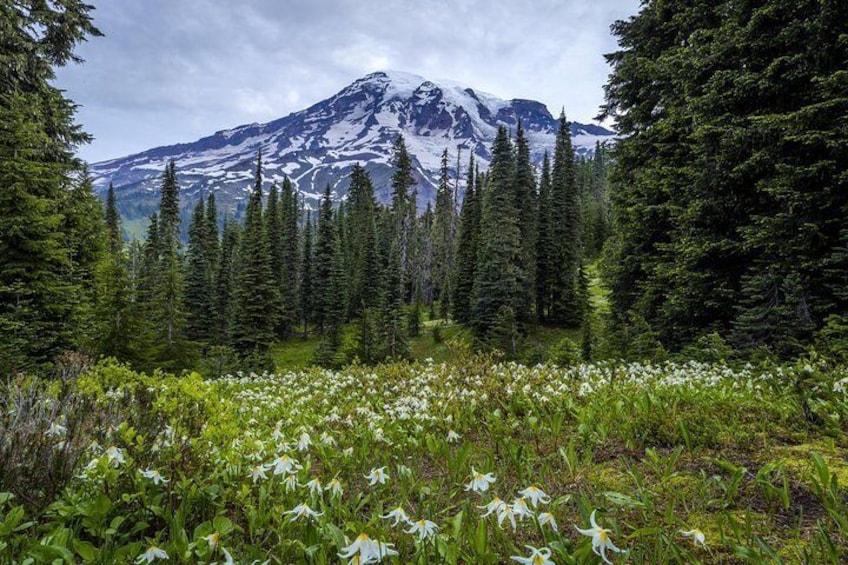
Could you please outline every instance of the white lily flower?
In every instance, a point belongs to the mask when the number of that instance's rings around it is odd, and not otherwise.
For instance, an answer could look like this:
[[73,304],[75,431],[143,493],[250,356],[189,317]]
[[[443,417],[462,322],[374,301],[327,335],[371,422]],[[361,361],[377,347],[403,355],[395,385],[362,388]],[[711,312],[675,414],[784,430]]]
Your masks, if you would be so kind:
[[680,532],[684,537],[691,538],[693,542],[698,544],[705,548],[706,546],[706,539],[704,533],[699,529],[696,528],[688,531],[681,530]]
[[298,484],[297,475],[291,474],[286,477],[283,481],[284,486],[286,492],[294,492],[297,488]]
[[405,511],[400,505],[391,511],[386,514],[381,516],[381,518],[386,519],[395,519],[391,526],[397,526],[399,522],[410,524],[412,523]]
[[529,545],[524,546],[531,551],[531,555],[529,557],[511,556],[511,559],[525,565],[556,565],[550,558],[551,556],[551,550],[546,547],[538,549]]
[[450,443],[455,443],[460,440],[462,436],[453,430],[449,430],[447,434],[447,442]]
[[205,536],[204,535],[201,539],[205,540],[209,546],[213,549],[217,547],[220,539],[220,535],[217,531]]
[[296,460],[287,455],[283,454],[272,461],[268,466],[274,468],[273,474],[276,475],[291,473],[303,468]]
[[231,555],[227,550],[228,549],[221,547],[223,548],[221,548],[225,558],[224,565],[235,565],[235,563]]
[[323,492],[323,487],[319,479],[315,478],[307,482],[305,485],[310,491],[313,495],[321,495]]
[[616,553],[624,553],[624,551],[615,546],[609,536],[610,530],[602,528],[598,525],[595,519],[596,510],[593,510],[590,517],[590,523],[592,527],[589,529],[582,529],[575,526],[581,534],[592,537],[592,549],[595,554],[600,556],[605,563],[612,565],[612,563],[606,556],[606,550],[609,549]]
[[538,519],[540,526],[544,526],[549,524],[553,532],[558,532],[558,526],[554,516],[549,512],[543,512],[538,515]]
[[502,527],[503,523],[508,518],[514,531],[516,530],[516,525],[515,514],[512,505],[504,504],[499,508],[497,516],[498,522],[499,527]]
[[305,518],[307,519],[320,517],[323,513],[316,512],[310,508],[307,504],[301,504],[292,509],[293,510],[283,512],[284,515],[292,515],[290,522],[294,522],[300,518]]
[[122,450],[113,445],[106,449],[105,453],[107,457],[109,462],[112,466],[116,468],[125,462],[125,459]]
[[136,559],[135,563],[139,564],[145,562],[149,564],[155,560],[159,559],[164,560],[169,560],[168,554],[163,550],[155,546],[150,546],[145,552]]
[[382,558],[394,555],[398,555],[398,552],[392,548],[393,544],[375,541],[370,538],[367,534],[362,533],[349,545],[343,548],[341,553],[337,553],[339,557],[345,559],[351,559],[350,563],[355,563],[366,564],[382,562]]
[[297,447],[298,451],[307,451],[312,443],[310,435],[304,432],[301,435],[297,443]]
[[415,522],[411,522],[409,525],[411,526],[409,530],[405,530],[406,533],[411,534],[417,534],[420,542],[435,536],[439,529],[438,525],[431,521],[424,519]]
[[526,517],[532,517],[533,513],[530,509],[524,497],[521,497],[514,500],[512,507],[513,512],[521,521]]
[[483,506],[478,506],[478,508],[485,509],[486,513],[481,516],[484,518],[494,513],[499,513],[500,511],[506,504],[503,500],[496,496],[487,505]]
[[63,437],[67,431],[66,427],[54,421],[45,432],[45,436],[50,437]]
[[550,504],[551,498],[543,491],[535,486],[530,486],[518,493],[523,497],[528,498],[535,509],[539,503],[544,504]]
[[257,465],[252,468],[250,474],[254,484],[260,479],[264,480],[267,479],[266,470],[265,465]]
[[156,470],[149,470],[142,471],[141,474],[144,477],[152,480],[155,485],[166,484],[170,482],[168,479],[163,478],[161,474]]
[[369,485],[373,486],[377,484],[377,483],[384,484],[389,477],[388,473],[385,471],[386,467],[385,466],[380,468],[373,468],[365,478],[369,480]]
[[341,496],[344,491],[343,487],[341,483],[337,478],[333,478],[327,485],[327,490],[331,492],[331,496]]
[[470,490],[479,493],[487,491],[490,485],[497,481],[492,472],[484,474],[477,472],[472,466],[472,480],[466,485],[465,490],[468,491]]
[[327,432],[323,432],[320,439],[322,444],[332,447],[337,445],[335,438]]

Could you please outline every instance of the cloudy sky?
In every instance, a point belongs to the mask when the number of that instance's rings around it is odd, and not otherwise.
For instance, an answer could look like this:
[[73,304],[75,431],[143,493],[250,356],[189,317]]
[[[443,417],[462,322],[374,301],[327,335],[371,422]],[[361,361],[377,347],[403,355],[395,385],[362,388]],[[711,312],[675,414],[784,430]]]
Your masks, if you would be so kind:
[[603,54],[616,49],[608,25],[637,12],[639,0],[95,0],[94,21],[106,37],[92,39],[77,51],[87,62],[60,70],[56,83],[81,107],[77,118],[96,141],[81,150],[82,157],[92,162],[133,153],[156,146],[192,141],[221,129],[279,118],[326,98],[373,70],[403,70],[431,79],[450,79],[503,98],[526,98],[542,101],[554,113],[564,106],[570,119],[588,123],[597,113],[608,71]]

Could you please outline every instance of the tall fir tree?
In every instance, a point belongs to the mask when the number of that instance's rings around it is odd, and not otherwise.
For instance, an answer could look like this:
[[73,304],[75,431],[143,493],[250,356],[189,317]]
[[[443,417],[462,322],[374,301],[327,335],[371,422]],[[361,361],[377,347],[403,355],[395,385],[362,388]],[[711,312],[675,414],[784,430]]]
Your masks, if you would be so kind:
[[456,268],[456,230],[457,226],[456,209],[453,191],[450,185],[450,179],[448,165],[448,152],[446,148],[442,155],[439,185],[437,189],[432,235],[433,273],[433,294],[440,304],[440,317],[447,318],[451,308],[451,297],[453,293],[453,279]]
[[377,307],[382,283],[377,248],[377,218],[378,208],[370,176],[364,168],[357,164],[352,168],[348,199],[348,221],[350,228],[349,245],[350,311],[353,317],[359,316],[364,310]]
[[552,270],[550,316],[551,320],[558,324],[570,327],[578,327],[581,322],[581,307],[578,292],[578,282],[577,277],[581,258],[580,241],[580,209],[579,194],[575,170],[575,160],[569,125],[563,112],[559,119],[559,128],[556,139],[551,180],[551,235],[552,249],[550,266]]
[[525,134],[521,120],[519,120],[517,129],[515,145],[515,172],[514,183],[516,212],[519,225],[522,257],[520,272],[522,277],[519,283],[525,290],[518,308],[516,316],[519,322],[526,324],[534,320],[534,311],[536,304],[535,294],[536,288],[536,250],[538,234],[537,220],[538,216],[538,208],[535,175],[531,159],[529,142]]
[[493,147],[487,185],[483,195],[479,242],[474,286],[471,325],[477,337],[485,341],[492,337],[495,329],[508,322],[511,330],[522,301],[522,294],[527,290],[520,286],[522,259],[520,233],[515,203],[513,182],[514,176],[514,163],[512,146],[505,127],[500,126]]
[[332,366],[338,364],[342,337],[342,328],[346,311],[344,282],[345,278],[341,246],[338,226],[334,221],[330,186],[327,185],[321,204],[315,255],[316,272],[315,299],[315,317],[323,338],[316,353],[315,362],[321,365]]
[[67,279],[71,251],[66,246],[70,241],[62,230],[63,204],[71,177],[81,169],[73,154],[75,147],[91,139],[74,122],[75,104],[63,96],[63,91],[51,85],[57,67],[82,60],[74,54],[75,47],[89,36],[101,35],[92,23],[90,13],[92,7],[78,0],[69,0],[61,3],[4,3],[0,8],[3,48],[0,52],[0,230],[0,311],[0,372],[6,374],[43,368],[49,365],[61,350],[75,346],[75,330],[72,326],[78,313],[77,295],[72,282]]
[[272,269],[267,233],[263,219],[262,162],[260,153],[257,158],[257,163],[254,186],[248,202],[243,229],[240,239],[233,285],[230,337],[232,346],[243,355],[258,359],[265,355],[268,348],[275,338],[274,329],[277,311],[278,291]]
[[308,335],[309,326],[314,319],[314,288],[313,283],[314,279],[313,275],[315,269],[314,262],[312,214],[310,209],[306,215],[306,221],[304,226],[302,238],[300,268],[300,277],[299,284],[300,288],[299,299],[299,305],[300,321],[302,325],[304,336]]
[[279,192],[276,182],[271,185],[265,206],[264,222],[273,284],[276,290],[276,302],[273,306],[273,323],[275,336],[281,339],[286,333],[286,321],[282,302],[284,269],[283,262],[283,212],[280,202]]
[[206,218],[206,210],[204,201],[201,196],[193,211],[188,232],[185,272],[184,306],[186,314],[186,325],[185,330],[187,338],[195,341],[206,342],[210,340],[213,328],[208,325],[208,313],[211,308],[212,297],[210,284],[210,273],[211,267],[208,254],[208,226]]
[[396,259],[400,261],[399,269],[401,274],[400,284],[405,291],[408,281],[404,277],[409,271],[408,255],[411,236],[412,222],[416,215],[416,202],[410,197],[410,191],[415,184],[411,159],[402,135],[398,135],[393,146],[392,161],[393,172],[391,182],[391,210],[393,218],[393,238],[397,243]]
[[214,303],[213,310],[215,314],[214,333],[214,344],[219,345],[230,343],[229,338],[231,334],[230,328],[233,312],[233,302],[236,267],[239,263],[238,256],[241,232],[238,224],[234,221],[225,217],[222,232],[220,255],[214,279]]
[[290,180],[287,176],[283,182],[280,204],[282,225],[282,277],[281,300],[283,317],[282,322],[283,336],[288,337],[293,335],[298,318],[299,266],[299,254],[300,250],[298,225],[301,217],[298,201],[298,196]]
[[460,216],[456,247],[456,260],[451,307],[453,319],[458,323],[467,324],[471,321],[472,300],[477,261],[477,249],[481,207],[479,189],[475,187],[476,176],[473,152],[470,158],[465,191]]
[[549,156],[546,150],[544,154],[539,189],[537,213],[536,268],[536,315],[540,321],[545,321],[549,314],[552,300],[553,270],[553,232],[551,211],[552,207],[551,196],[551,176]]

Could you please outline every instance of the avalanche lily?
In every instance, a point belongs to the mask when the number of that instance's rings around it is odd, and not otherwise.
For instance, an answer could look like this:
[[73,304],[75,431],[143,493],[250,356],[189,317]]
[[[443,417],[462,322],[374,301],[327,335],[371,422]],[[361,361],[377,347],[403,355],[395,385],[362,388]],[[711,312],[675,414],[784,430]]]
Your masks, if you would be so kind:
[[338,553],[338,556],[343,559],[351,559],[351,563],[378,563],[382,561],[383,557],[398,555],[398,552],[391,548],[395,544],[373,541],[367,534],[362,533],[349,545],[343,548],[342,553]]
[[386,514],[381,516],[381,518],[386,519],[394,519],[392,526],[397,526],[401,522],[411,524],[411,521],[402,506],[398,506],[391,511]]
[[481,516],[484,518],[494,513],[500,513],[501,509],[507,505],[503,500],[496,496],[485,506],[478,506],[478,508],[485,509],[486,513]]
[[117,467],[125,462],[123,451],[115,446],[110,446],[105,452],[109,462],[113,467]]
[[706,539],[704,533],[699,529],[696,528],[688,531],[681,530],[680,533],[685,537],[692,539],[693,542],[700,545],[702,547],[706,548]]
[[523,497],[528,498],[535,509],[539,503],[544,504],[550,504],[551,498],[543,491],[535,486],[531,486],[518,492]]
[[592,537],[592,549],[595,554],[600,556],[605,563],[612,565],[612,563],[606,556],[606,550],[609,549],[616,553],[624,553],[624,551],[615,546],[609,536],[610,530],[602,528],[598,525],[595,519],[596,510],[593,510],[590,517],[590,523],[592,527],[588,529],[582,529],[575,526],[581,534]]
[[139,564],[145,562],[149,564],[155,560],[159,559],[164,560],[169,560],[168,554],[163,550],[155,546],[150,546],[145,552],[136,559],[135,563]]
[[423,519],[410,524],[410,529],[405,531],[409,534],[417,534],[420,542],[434,537],[439,529],[438,525],[431,521]]
[[470,490],[479,493],[487,491],[490,485],[497,481],[492,473],[487,473],[485,474],[477,472],[472,466],[472,480],[466,485],[465,490],[468,491]]
[[558,532],[558,526],[556,521],[554,517],[551,513],[547,512],[543,512],[538,515],[538,519],[540,526],[544,526],[549,524],[553,532]]
[[304,518],[308,520],[310,518],[316,518],[321,516],[324,512],[316,512],[310,508],[307,504],[300,504],[291,510],[283,512],[284,515],[292,515],[290,522],[294,522],[300,518]]
[[250,474],[254,484],[260,479],[264,480],[267,479],[266,470],[265,465],[257,465],[252,468]]
[[377,484],[377,483],[384,484],[389,477],[388,473],[385,471],[386,467],[385,466],[380,468],[373,468],[367,476],[363,477],[369,480],[369,485],[373,486]]
[[531,551],[530,557],[511,556],[511,559],[525,565],[556,565],[550,558],[551,556],[551,550],[546,547],[540,548],[536,548],[529,545],[525,545],[526,548]]

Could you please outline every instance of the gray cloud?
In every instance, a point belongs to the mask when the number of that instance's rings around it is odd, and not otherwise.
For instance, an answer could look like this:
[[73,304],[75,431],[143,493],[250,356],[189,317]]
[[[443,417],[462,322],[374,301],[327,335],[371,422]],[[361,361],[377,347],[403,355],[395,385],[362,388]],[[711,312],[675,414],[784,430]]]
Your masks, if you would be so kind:
[[571,119],[591,122],[601,102],[608,70],[602,55],[616,48],[608,25],[637,11],[639,0],[523,0],[420,0],[240,0],[96,0],[95,22],[107,36],[90,40],[78,50],[87,63],[60,70],[56,84],[81,106],[78,119],[96,140],[81,150],[83,158],[95,161],[136,152],[154,146],[194,140],[215,131],[246,123],[268,121],[301,109],[331,95],[366,73],[383,69],[403,70],[434,79],[451,79],[504,98],[531,98],[545,103],[554,114],[563,106]]

